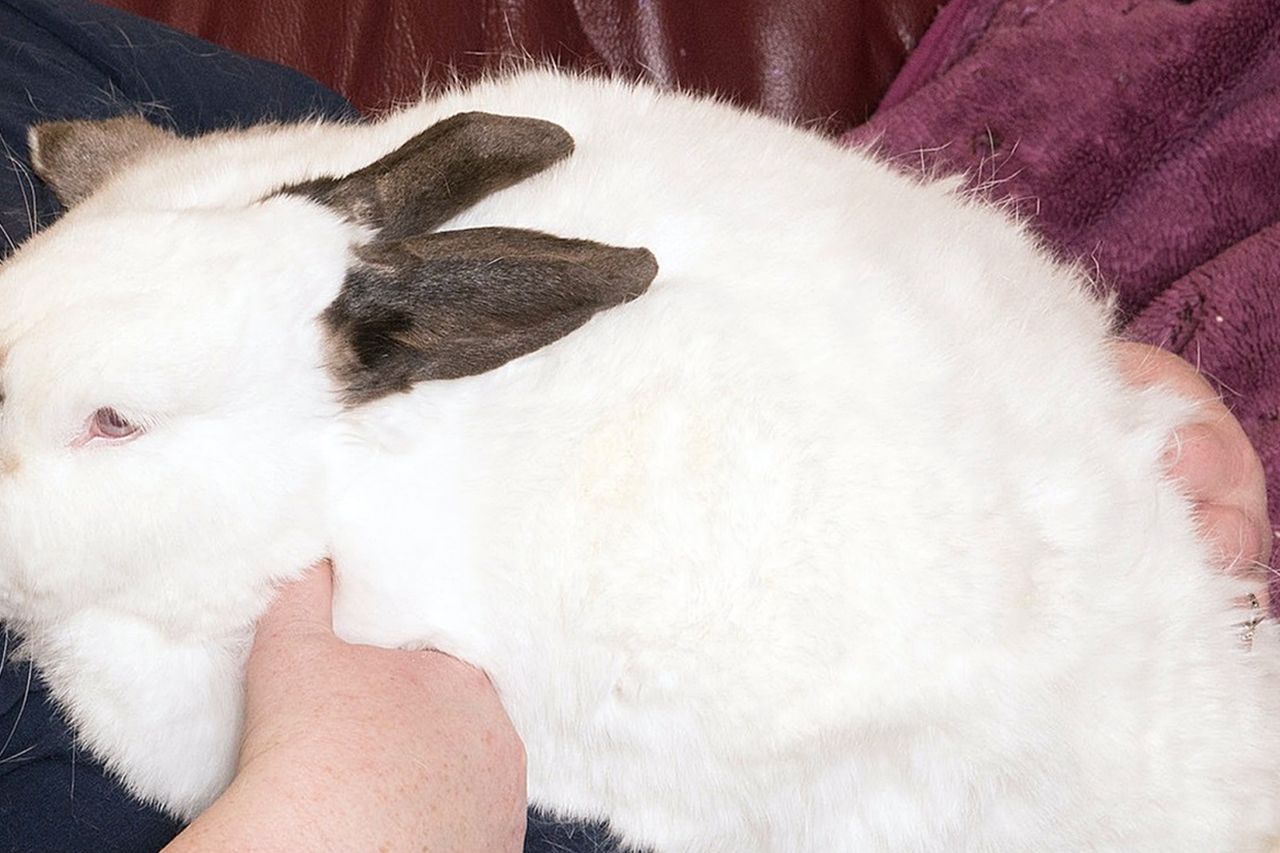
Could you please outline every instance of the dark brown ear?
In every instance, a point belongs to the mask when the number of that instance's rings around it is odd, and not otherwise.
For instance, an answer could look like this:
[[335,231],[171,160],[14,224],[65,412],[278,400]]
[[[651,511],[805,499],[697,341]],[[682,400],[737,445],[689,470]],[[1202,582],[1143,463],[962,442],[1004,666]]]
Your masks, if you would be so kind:
[[657,262],[648,250],[613,247],[589,241],[563,239],[539,232],[505,228],[480,228],[436,233],[395,242],[378,241],[359,250],[359,264],[349,272],[339,296],[322,315],[330,345],[330,368],[344,390],[345,401],[351,406],[409,388],[416,382],[480,374],[553,342],[582,325],[596,313],[641,295],[657,274]]
[[430,231],[486,196],[536,174],[573,152],[573,139],[559,125],[536,119],[471,112],[458,114],[433,125],[391,153],[368,166],[342,178],[322,178],[286,188],[285,193],[302,194],[338,210],[357,221],[379,231],[379,238],[393,240]]
[[52,190],[64,207],[71,207],[90,195],[111,176],[133,161],[176,138],[173,133],[149,123],[140,116],[133,115],[101,120],[56,121],[34,125],[27,134],[31,163],[36,173]]

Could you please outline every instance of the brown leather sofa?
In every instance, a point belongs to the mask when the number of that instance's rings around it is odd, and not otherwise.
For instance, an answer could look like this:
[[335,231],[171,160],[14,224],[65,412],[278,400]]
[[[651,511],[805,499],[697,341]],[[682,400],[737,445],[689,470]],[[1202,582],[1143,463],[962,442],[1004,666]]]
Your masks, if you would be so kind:
[[531,56],[573,67],[602,69],[729,96],[739,102],[837,132],[866,120],[944,0],[537,0],[141,0],[106,0],[107,4],[142,14],[235,50],[298,68],[345,95],[367,113],[416,97],[424,78],[439,83],[455,72],[465,78],[512,57]]

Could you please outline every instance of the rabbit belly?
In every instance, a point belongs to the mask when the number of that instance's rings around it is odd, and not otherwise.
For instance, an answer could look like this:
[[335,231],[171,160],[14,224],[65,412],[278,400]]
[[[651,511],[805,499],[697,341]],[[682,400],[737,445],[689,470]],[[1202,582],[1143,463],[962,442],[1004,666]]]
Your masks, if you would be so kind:
[[662,269],[650,292],[547,348],[482,376],[423,386],[352,414],[354,441],[335,456],[333,554],[343,574],[334,618],[351,639],[443,648],[488,670],[529,752],[531,800],[566,815],[607,818],[627,841],[661,850],[1248,850],[1279,828],[1273,787],[1280,774],[1280,695],[1272,627],[1261,626],[1252,651],[1240,644],[1232,602],[1247,590],[1213,569],[1193,535],[1187,500],[1161,478],[1160,450],[1186,409],[1164,393],[1127,390],[1106,354],[1107,315],[1075,272],[1052,263],[1020,229],[944,184],[913,184],[858,154],[720,105],[537,74],[426,104],[383,125],[387,138],[465,108],[539,116],[565,125],[579,145],[569,162],[479,204],[452,225],[514,225],[652,249]]

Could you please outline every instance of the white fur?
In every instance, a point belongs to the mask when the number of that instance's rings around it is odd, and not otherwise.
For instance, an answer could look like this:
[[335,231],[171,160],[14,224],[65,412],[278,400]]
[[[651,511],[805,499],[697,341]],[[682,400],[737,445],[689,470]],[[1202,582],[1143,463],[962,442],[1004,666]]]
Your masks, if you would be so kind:
[[[1078,271],[1053,263],[1028,234],[947,182],[913,183],[865,155],[725,105],[611,82],[529,72],[438,97],[371,125],[267,127],[174,145],[123,173],[0,268],[0,456],[0,615],[15,624],[81,735],[138,793],[183,816],[205,807],[228,780],[237,743],[243,649],[274,585],[330,552],[340,571],[334,619],[344,637],[387,645],[440,647],[488,670],[528,750],[530,799],[567,816],[606,817],[626,840],[662,851],[1255,850],[1280,829],[1280,685],[1273,625],[1261,625],[1251,652],[1239,641],[1241,583],[1211,568],[1177,487],[1161,479],[1160,449],[1188,408],[1164,392],[1129,389],[1108,356],[1108,315]],[[312,202],[266,195],[286,183],[363,167],[438,119],[468,109],[552,119],[574,136],[577,152],[546,172],[487,199],[445,227],[501,224],[652,249],[662,269],[649,292],[542,350],[481,376],[432,384],[343,413],[333,402],[314,316],[338,293],[351,247],[368,236]],[[88,413],[104,404],[150,423],[149,435],[120,447],[67,447]]]

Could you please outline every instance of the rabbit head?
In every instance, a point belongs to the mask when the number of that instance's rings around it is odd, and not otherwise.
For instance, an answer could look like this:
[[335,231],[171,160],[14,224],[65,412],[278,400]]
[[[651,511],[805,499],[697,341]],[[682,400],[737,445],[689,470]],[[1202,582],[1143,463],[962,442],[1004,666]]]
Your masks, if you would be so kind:
[[[436,231],[447,219],[484,197],[547,168],[572,152],[572,140],[561,128],[538,120],[469,113],[441,121],[358,172],[276,186],[247,204],[207,199],[184,206],[127,190],[165,154],[193,144],[136,118],[46,124],[33,129],[30,140],[35,169],[70,210],[64,218],[34,237],[0,268],[0,618],[29,629],[87,607],[120,610],[176,630],[222,630],[257,614],[275,583],[323,555],[324,443],[333,439],[344,410],[427,381],[484,372],[560,338],[601,310],[641,294],[657,271],[650,253],[510,228]],[[218,170],[215,148],[206,168]]]

